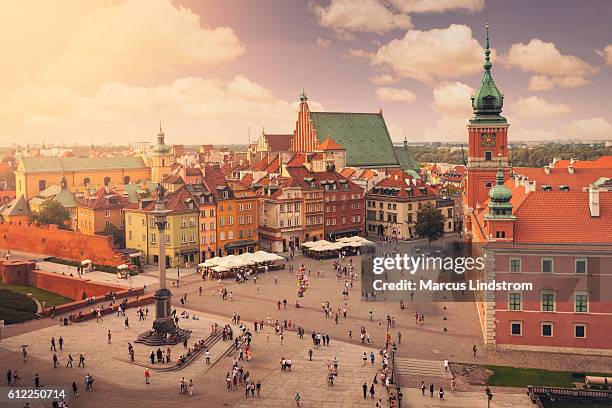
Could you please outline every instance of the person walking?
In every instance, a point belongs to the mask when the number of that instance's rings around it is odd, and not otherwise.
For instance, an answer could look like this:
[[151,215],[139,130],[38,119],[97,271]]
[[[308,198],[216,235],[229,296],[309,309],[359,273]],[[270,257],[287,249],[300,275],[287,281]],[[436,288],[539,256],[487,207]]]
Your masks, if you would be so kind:
[[56,351],[56,348],[55,339],[53,336],[51,339],[51,344],[50,351]]
[[76,397],[77,395],[78,397],[78,388],[76,382],[73,381],[72,384],[72,395]]
[[370,396],[373,400],[375,397],[375,390],[373,382],[370,387],[369,394],[370,392]]
[[295,403],[296,401],[296,406],[299,407],[300,407],[300,404],[301,396],[299,392],[296,392],[296,395],[294,397]]
[[60,336],[58,340],[60,350],[63,350],[63,345],[64,341],[62,337]]
[[145,384],[150,384],[150,373],[148,369],[149,368],[145,368],[144,374],[145,380]]
[[26,348],[24,345],[22,348],[23,361],[26,362],[27,352]]
[[58,358],[56,354],[54,352],[53,359],[53,368],[57,368],[58,364]]
[[205,353],[205,358],[206,364],[210,364],[211,363],[210,359],[211,355],[209,351],[207,350]]
[[472,349],[473,351],[473,356],[476,357],[477,355],[477,346],[475,345],[474,344]]
[[67,363],[66,368],[70,367],[71,369],[73,366],[73,359],[70,353],[68,356],[68,359]]
[[445,358],[443,362],[445,372],[446,371],[450,370],[449,369],[449,362],[447,358]]
[[124,328],[127,329],[129,328],[129,319],[127,316],[124,321]]
[[367,397],[368,388],[367,383],[364,382],[363,386],[362,384],[363,394],[363,398],[366,399]]
[[40,386],[40,378],[38,374],[39,373],[36,373],[34,378],[34,382],[35,388],[39,388]]
[[78,368],[82,366],[84,369],[85,365],[84,363],[85,359],[82,353],[80,353],[79,358]]
[[6,375],[7,379],[7,384],[10,386],[12,382],[13,376],[13,374],[11,370],[9,368]]
[[191,379],[189,379],[188,388],[189,395],[192,396],[193,394],[193,380]]
[[442,387],[440,387],[439,390],[439,397],[442,401],[444,398],[444,391]]
[[313,352],[312,348],[309,348],[308,354],[309,356],[309,361],[312,361]]
[[367,355],[365,351],[363,354],[362,361],[363,359],[363,366],[366,366],[367,360]]
[[422,395],[425,396],[425,392],[426,388],[425,381],[422,381],[421,383],[421,387]]
[[373,366],[374,364],[375,356],[373,352],[370,353],[370,357],[371,365]]
[[454,392],[455,390],[456,384],[456,380],[454,376],[451,380],[450,384],[451,388],[451,391]]
[[433,383],[431,383],[429,389],[430,393],[430,397],[433,398],[435,388]]

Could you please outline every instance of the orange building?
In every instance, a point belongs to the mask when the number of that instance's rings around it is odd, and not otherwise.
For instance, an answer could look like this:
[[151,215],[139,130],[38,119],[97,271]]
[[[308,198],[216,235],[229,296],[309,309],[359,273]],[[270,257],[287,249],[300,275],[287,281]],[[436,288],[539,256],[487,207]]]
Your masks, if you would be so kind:
[[124,217],[123,210],[129,203],[128,199],[112,191],[107,191],[104,187],[92,195],[83,197],[77,201],[77,230],[80,232],[93,235],[103,233],[106,228],[112,225],[119,229],[124,229]]

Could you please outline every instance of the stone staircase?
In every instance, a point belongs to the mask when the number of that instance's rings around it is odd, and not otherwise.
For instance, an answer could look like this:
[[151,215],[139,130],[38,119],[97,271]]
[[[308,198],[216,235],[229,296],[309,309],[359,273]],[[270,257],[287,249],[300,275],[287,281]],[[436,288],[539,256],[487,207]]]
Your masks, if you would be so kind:
[[447,379],[452,379],[452,374],[450,370],[446,371],[444,369],[443,361],[413,359],[396,357],[395,362],[396,371],[399,375],[403,375],[421,377],[439,377]]
[[221,340],[222,336],[221,332],[216,333],[216,334],[208,336],[204,341],[204,347],[201,348],[192,353],[192,355],[187,358],[182,365],[175,364],[169,367],[158,368],[156,367],[152,369],[159,371],[169,372],[182,370],[201,357],[206,351],[211,349],[217,342]]

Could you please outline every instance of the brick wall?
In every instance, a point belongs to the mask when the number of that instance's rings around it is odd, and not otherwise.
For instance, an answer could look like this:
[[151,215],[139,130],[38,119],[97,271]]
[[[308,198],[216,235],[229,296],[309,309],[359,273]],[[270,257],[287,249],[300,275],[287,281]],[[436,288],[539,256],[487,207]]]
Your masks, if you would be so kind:
[[83,234],[67,230],[60,230],[54,225],[45,225],[37,226],[32,224],[17,222],[1,222],[0,227],[0,248],[47,255],[70,260],[79,261],[90,258],[95,264],[114,266],[120,265],[125,261],[121,254],[116,251],[111,237]]
[[125,290],[125,287],[97,282],[72,276],[38,270],[31,270],[28,274],[28,285],[52,292],[75,300],[80,300],[86,297],[102,297],[110,292],[117,292]]

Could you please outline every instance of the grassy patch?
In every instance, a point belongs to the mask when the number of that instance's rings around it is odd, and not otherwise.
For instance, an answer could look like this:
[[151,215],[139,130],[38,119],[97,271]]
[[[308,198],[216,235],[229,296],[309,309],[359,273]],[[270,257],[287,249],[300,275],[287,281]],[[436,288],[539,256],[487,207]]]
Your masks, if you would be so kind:
[[[29,293],[40,302],[45,302],[45,307],[57,306],[63,304],[68,303],[73,301],[72,299],[44,290],[34,287],[30,286],[18,285],[7,285],[1,282],[0,283],[0,289],[7,289],[13,292],[27,297],[28,292]],[[36,308],[34,308],[34,312],[36,312]]]
[[486,365],[482,367],[494,372],[486,381],[487,385],[507,387],[525,387],[529,385],[536,386],[546,386],[555,387],[574,388],[576,382],[584,382],[584,375],[605,376],[609,376],[612,374],[590,373],[578,373],[570,371],[552,371],[543,369],[510,367],[506,366]]
[[[61,258],[51,257],[45,259],[46,261],[75,267],[81,266],[81,262],[63,259]],[[117,272],[117,268],[112,266],[102,265],[93,263],[95,271],[99,271],[104,272],[116,274]],[[139,274],[138,273],[130,270],[129,273],[131,276]],[[76,276],[76,269],[74,273]]]

